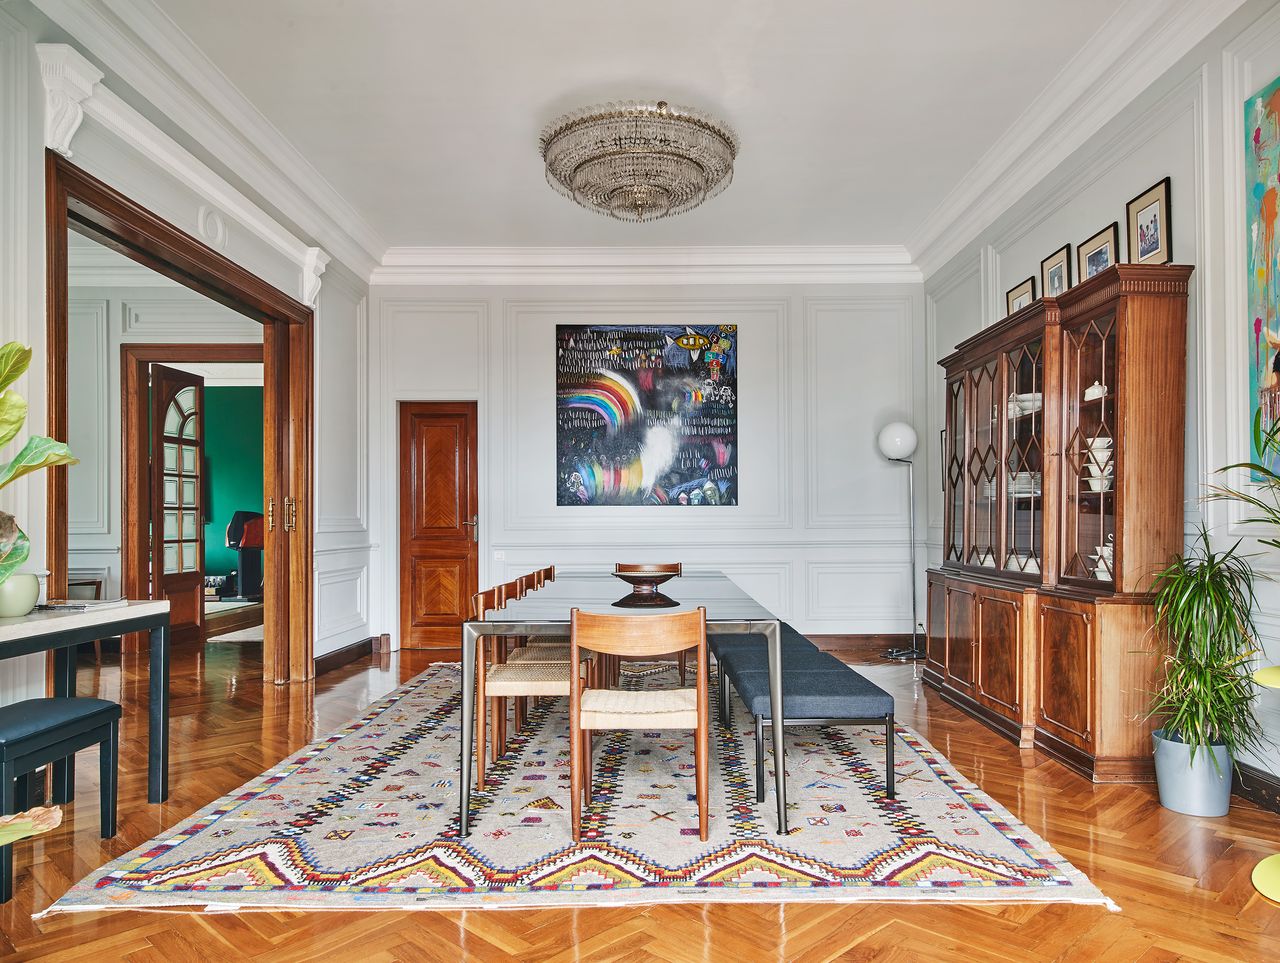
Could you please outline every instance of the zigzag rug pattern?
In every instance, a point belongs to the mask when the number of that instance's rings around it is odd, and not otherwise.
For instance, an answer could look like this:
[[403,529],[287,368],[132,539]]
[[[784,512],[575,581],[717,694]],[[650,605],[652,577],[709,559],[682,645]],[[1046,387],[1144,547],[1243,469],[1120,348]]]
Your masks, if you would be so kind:
[[[456,813],[460,702],[458,665],[435,665],[359,718],[77,884],[48,912],[110,909],[302,909],[516,907],[729,900],[784,901],[922,900],[1111,903],[1108,899],[1042,840],[963,778],[914,731],[897,728],[897,800],[885,796],[883,730],[855,727],[790,730],[787,752],[792,830],[785,838],[773,834],[772,796],[755,803],[751,721],[739,707],[732,723],[713,732],[710,840],[697,839],[691,734],[666,731],[601,733],[593,751],[593,798],[584,813],[582,844],[573,846],[569,830],[567,718],[563,700],[541,700],[494,767],[485,792],[473,794],[473,833],[459,838]],[[675,670],[664,666],[627,666],[626,686],[674,685]]]

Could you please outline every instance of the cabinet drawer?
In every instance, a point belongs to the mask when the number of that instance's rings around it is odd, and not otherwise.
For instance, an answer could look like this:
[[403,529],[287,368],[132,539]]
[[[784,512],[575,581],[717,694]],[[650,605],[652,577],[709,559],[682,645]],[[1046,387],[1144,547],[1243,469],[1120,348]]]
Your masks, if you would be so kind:
[[1036,724],[1046,732],[1082,749],[1091,749],[1094,729],[1095,621],[1093,604],[1043,597],[1039,607],[1038,674],[1039,703]]

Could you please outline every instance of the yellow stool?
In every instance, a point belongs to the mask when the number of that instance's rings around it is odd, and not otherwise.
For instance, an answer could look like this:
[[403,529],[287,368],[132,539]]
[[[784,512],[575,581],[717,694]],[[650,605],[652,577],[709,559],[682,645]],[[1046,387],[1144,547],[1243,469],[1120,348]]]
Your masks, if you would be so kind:
[[[1280,903],[1280,853],[1263,858],[1255,867],[1251,875],[1252,882],[1256,890],[1267,899]],[[1257,669],[1253,674],[1253,678],[1256,683],[1265,687],[1280,689],[1280,665]]]

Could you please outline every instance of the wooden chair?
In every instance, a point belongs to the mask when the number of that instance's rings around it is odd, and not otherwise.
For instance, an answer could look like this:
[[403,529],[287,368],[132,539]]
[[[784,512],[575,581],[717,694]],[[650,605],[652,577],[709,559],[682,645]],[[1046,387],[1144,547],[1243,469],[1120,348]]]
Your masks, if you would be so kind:
[[647,658],[693,650],[696,658],[696,683],[694,688],[628,691],[603,687],[604,674],[595,672],[591,688],[582,679],[570,692],[571,818],[574,842],[580,842],[582,801],[591,795],[591,733],[601,730],[630,729],[692,729],[695,734],[696,795],[698,804],[700,840],[708,839],[709,734],[708,669],[705,610],[643,617],[585,613],[571,609],[570,658],[577,659],[583,649],[603,656]]

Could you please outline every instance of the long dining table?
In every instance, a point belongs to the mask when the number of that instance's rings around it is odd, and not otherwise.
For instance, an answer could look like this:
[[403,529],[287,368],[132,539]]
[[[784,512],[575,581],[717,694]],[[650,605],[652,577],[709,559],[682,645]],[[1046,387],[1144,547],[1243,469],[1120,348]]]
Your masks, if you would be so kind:
[[[660,592],[679,605],[659,608],[622,608],[612,604],[628,594],[631,588],[608,572],[558,573],[553,581],[494,612],[488,620],[464,622],[462,628],[462,705],[459,834],[466,837],[470,831],[470,801],[475,733],[476,651],[481,635],[514,636],[568,634],[571,609],[640,618],[705,608],[708,633],[761,635],[768,651],[771,714],[774,719],[782,719],[781,620],[720,572],[704,571],[684,574],[658,587]],[[774,759],[778,833],[787,833],[786,780],[784,754],[784,726],[771,726]]]

